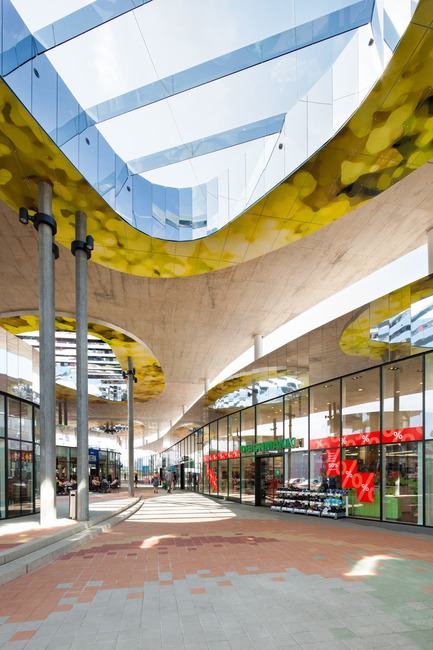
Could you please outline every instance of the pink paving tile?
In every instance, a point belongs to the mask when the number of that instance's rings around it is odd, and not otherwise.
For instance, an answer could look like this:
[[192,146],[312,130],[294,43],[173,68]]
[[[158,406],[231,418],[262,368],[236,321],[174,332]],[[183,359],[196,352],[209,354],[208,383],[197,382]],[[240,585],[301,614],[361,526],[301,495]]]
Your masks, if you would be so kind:
[[433,587],[422,587],[422,589],[430,593],[433,593]]
[[162,586],[166,586],[173,585],[173,581],[171,580],[166,580],[162,581],[159,581],[159,585]]
[[190,588],[191,595],[192,594],[199,594],[206,593],[206,590],[203,588]]
[[15,633],[9,640],[9,642],[18,641],[23,641],[30,640],[34,635],[36,631],[37,630],[29,630],[27,631],[20,631]]
[[270,579],[274,582],[283,582],[286,580],[282,577],[273,577]]
[[231,581],[225,580],[227,581],[217,581],[217,584],[222,587],[225,586],[232,586],[232,585]]
[[416,567],[412,567],[413,569],[413,570],[421,572],[427,572],[427,569],[423,568]]
[[127,595],[127,599],[142,599],[143,597],[143,593],[142,593],[136,592],[138,593],[131,593]]

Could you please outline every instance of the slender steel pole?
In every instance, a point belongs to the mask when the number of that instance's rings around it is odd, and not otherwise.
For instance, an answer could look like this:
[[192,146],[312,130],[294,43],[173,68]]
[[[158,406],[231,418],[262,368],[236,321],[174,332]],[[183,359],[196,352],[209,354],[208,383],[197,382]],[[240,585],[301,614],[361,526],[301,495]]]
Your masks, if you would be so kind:
[[127,383],[128,391],[128,465],[129,487],[129,496],[134,496],[134,448],[133,444],[134,438],[134,420],[133,397],[133,390],[134,378],[133,361],[132,357],[128,356],[127,362],[128,364]]
[[[40,342],[40,415],[41,441],[40,484],[40,520],[41,526],[50,526],[56,519],[56,459],[55,436],[55,341],[54,273],[53,230],[49,224],[42,222],[38,225],[39,239],[39,318]],[[52,189],[50,185],[41,181],[38,186],[39,192],[39,212],[52,216]]]
[[[75,251],[76,283],[76,344],[77,374],[77,513],[78,521],[89,521],[89,488],[88,435],[88,328],[87,313],[88,309],[87,300],[87,267],[88,255],[85,249],[77,247]],[[76,241],[85,243],[87,234],[87,217],[85,213],[78,211],[75,216],[75,233]]]

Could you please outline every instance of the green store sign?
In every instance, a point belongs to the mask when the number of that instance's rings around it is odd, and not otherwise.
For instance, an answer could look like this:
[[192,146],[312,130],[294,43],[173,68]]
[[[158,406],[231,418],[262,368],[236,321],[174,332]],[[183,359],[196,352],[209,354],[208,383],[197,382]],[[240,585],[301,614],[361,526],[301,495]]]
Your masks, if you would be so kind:
[[260,443],[256,443],[248,445],[242,445],[240,450],[241,454],[250,453],[255,453],[261,451],[273,451],[285,449],[289,449],[295,447],[296,438],[286,438]]

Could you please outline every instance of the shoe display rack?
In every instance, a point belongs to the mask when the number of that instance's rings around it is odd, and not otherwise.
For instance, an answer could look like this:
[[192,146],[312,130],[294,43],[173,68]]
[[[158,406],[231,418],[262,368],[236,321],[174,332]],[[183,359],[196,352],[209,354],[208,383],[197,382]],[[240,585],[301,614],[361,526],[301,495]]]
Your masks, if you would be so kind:
[[341,490],[329,489],[325,492],[321,492],[304,490],[299,490],[288,488],[279,488],[276,491],[271,509],[280,512],[284,512],[309,515],[313,516],[328,517],[336,519],[348,516],[348,490]]

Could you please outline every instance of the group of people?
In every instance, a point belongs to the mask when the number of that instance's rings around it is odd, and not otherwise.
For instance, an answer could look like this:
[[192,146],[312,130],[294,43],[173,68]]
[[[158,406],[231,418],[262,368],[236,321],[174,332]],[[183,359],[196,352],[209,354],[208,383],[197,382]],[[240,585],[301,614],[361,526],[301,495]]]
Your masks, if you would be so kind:
[[71,490],[75,489],[77,485],[76,480],[71,476],[69,480],[65,479],[61,479],[57,475],[56,482],[56,493],[59,495],[68,494]]
[[[167,494],[171,492],[171,490],[175,490],[177,480],[177,476],[175,472],[172,472],[170,469],[165,472],[164,482],[165,481],[163,486],[167,490]],[[152,480],[152,484],[154,489],[154,493],[157,494],[160,483],[160,479],[159,475],[156,470]]]
[[120,487],[120,482],[117,476],[113,481],[111,475],[108,475],[108,478],[104,477],[101,479],[96,475],[89,477],[89,490],[96,492],[107,492],[121,488]]

